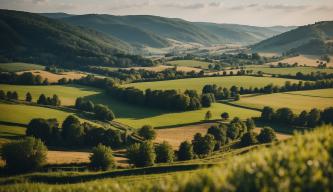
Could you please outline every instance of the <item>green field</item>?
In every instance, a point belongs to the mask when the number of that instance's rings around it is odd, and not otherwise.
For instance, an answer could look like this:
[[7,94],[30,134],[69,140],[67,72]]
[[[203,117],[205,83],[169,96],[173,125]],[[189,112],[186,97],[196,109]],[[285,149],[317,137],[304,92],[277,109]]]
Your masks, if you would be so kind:
[[177,60],[173,61],[169,61],[168,64],[174,65],[177,66],[194,67],[198,68],[207,69],[208,69],[208,65],[213,63],[206,62],[204,61],[190,60]]
[[43,66],[34,64],[22,63],[0,63],[0,72],[16,72],[20,71],[37,70],[43,70],[46,68]]
[[271,83],[275,85],[284,85],[285,81],[298,82],[297,80],[293,80],[280,78],[262,77],[243,76],[229,76],[225,77],[216,77],[194,78],[174,80],[163,81],[149,82],[144,82],[127,84],[123,85],[127,87],[133,86],[141,90],[145,90],[149,88],[153,90],[158,90],[158,89],[162,90],[173,89],[183,91],[187,89],[194,89],[198,91],[198,93],[202,93],[202,88],[207,84],[215,84],[222,87],[226,87],[230,88],[231,86],[235,85],[239,87],[243,86],[244,88],[247,87],[262,87],[267,85]]
[[313,67],[300,67],[282,68],[271,68],[268,66],[257,66],[253,67],[249,66],[251,67],[246,67],[245,71],[246,70],[253,70],[254,73],[256,73],[259,71],[260,71],[267,74],[286,75],[296,75],[296,73],[300,72],[304,74],[309,74],[318,72],[325,73],[333,73],[333,69],[321,69]]
[[75,99],[78,97],[82,97],[89,96],[100,93],[100,90],[92,88],[89,88],[82,86],[75,85],[65,86],[52,85],[48,86],[34,86],[14,85],[10,85],[0,84],[0,90],[4,90],[5,92],[10,91],[17,91],[19,96],[19,99],[24,100],[25,96],[28,91],[32,94],[33,100],[35,102],[36,102],[41,93],[45,94],[47,96],[53,96],[51,95],[56,94],[60,97],[62,106],[63,105],[72,105],[75,103]]
[[[227,112],[232,116],[237,116],[244,118],[260,115],[257,111],[249,110],[218,103],[212,105],[212,107],[194,111],[180,112],[172,112],[138,106],[134,106],[114,99],[108,96],[103,92],[101,90],[82,86],[28,86],[6,85],[1,85],[1,89],[14,91],[15,90],[19,92],[20,99],[24,99],[24,95],[29,90],[33,95],[34,101],[38,97],[40,93],[46,93],[47,95],[58,94],[63,104],[68,105],[72,105],[75,103],[75,99],[80,96],[91,100],[95,103],[106,104],[113,110],[117,118],[116,121],[129,125],[135,128],[138,128],[146,124],[150,124],[155,127],[168,126],[198,122],[202,121],[207,110],[211,111],[213,115],[213,119],[219,119],[222,112]],[[51,113],[40,113],[42,117],[47,116]],[[21,106],[23,111],[26,106]],[[11,115],[16,113],[7,113]]]
[[323,89],[321,90],[300,91],[281,93],[269,94],[265,95],[253,96],[243,96],[240,100],[232,103],[243,106],[256,108],[260,109],[265,106],[269,106],[275,108],[275,109],[285,107],[290,107],[293,111],[298,113],[304,110],[311,110],[312,108],[316,108],[323,109],[328,107],[333,106],[333,89]]

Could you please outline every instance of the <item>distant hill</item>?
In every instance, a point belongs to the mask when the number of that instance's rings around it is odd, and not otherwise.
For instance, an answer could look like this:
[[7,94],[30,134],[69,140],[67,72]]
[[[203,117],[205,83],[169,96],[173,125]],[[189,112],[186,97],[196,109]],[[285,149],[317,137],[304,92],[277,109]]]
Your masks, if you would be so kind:
[[333,21],[323,21],[325,22],[320,22],[310,25],[298,27],[298,28],[271,38],[270,38],[252,46],[253,51],[262,51],[271,52],[288,53],[311,54],[317,55],[315,54],[333,54]]
[[17,61],[32,63],[38,63],[48,65],[54,64],[69,67],[74,67],[80,65],[95,65],[118,66],[145,65],[150,65],[151,62],[143,59],[137,56],[123,54],[131,48],[127,43],[115,38],[107,37],[100,33],[86,28],[72,26],[60,21],[47,18],[38,14],[16,11],[0,10],[0,61],[4,62]]
[[[257,27],[241,25],[205,23],[201,22],[191,22],[180,19],[145,15],[121,16],[107,15],[90,14],[86,15],[83,15],[59,17],[62,21],[78,26],[82,26],[99,31],[111,37],[115,37],[132,45],[132,46],[139,47],[144,45],[158,48],[170,46],[170,39],[188,43],[199,43],[205,45],[209,45],[227,43],[247,45],[252,44],[292,29],[295,27]],[[56,18],[53,14],[49,17]]]

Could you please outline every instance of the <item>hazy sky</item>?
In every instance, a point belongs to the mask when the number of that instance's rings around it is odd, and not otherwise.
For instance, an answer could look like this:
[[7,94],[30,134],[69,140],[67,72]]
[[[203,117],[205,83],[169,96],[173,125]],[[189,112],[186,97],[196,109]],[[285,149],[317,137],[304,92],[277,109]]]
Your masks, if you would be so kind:
[[23,10],[33,12],[63,12],[75,14],[101,13],[119,15],[156,15],[168,17],[179,18],[192,21],[204,21],[220,23],[234,23],[263,26],[284,25],[301,25],[308,24],[323,20],[333,20],[333,0],[0,0],[0,9],[6,9]]

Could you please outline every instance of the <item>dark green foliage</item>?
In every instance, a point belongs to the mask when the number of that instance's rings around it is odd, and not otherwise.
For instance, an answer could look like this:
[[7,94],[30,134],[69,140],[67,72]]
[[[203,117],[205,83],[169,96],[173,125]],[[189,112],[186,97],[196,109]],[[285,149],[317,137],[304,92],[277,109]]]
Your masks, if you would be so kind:
[[84,135],[84,129],[82,125],[80,123],[79,119],[74,116],[70,115],[64,120],[64,121],[62,125],[62,133],[61,131],[62,137],[67,144],[80,145],[83,143]]
[[43,94],[41,94],[38,99],[37,102],[37,104],[43,105],[47,105],[47,99],[45,95]]
[[254,120],[252,118],[248,118],[247,120],[246,118],[246,123],[245,121],[247,129],[248,131],[253,130],[256,126]]
[[273,108],[269,107],[265,106],[267,107],[264,107],[261,114],[261,118],[263,121],[267,121],[267,122],[271,121],[274,117],[274,112]]
[[296,124],[299,126],[307,126],[308,117],[308,113],[306,111],[302,111],[298,117],[296,118],[295,123]]
[[156,155],[156,162],[159,163],[169,163],[173,162],[174,158],[174,152],[171,145],[165,141],[162,143],[157,145],[155,149]]
[[[208,129],[207,134],[209,134],[213,135],[215,140],[219,142],[217,143],[220,145],[222,145],[226,144],[227,140],[227,135],[226,130],[227,132],[227,127],[224,125],[220,125],[219,127],[217,126],[212,126]],[[221,146],[217,146],[219,147]]]
[[223,112],[221,115],[221,118],[226,121],[228,118],[229,120],[229,114],[227,112]]
[[141,129],[138,130],[138,135],[145,139],[146,140],[154,140],[156,136],[156,132],[152,126],[148,125],[144,125]]
[[275,114],[275,118],[274,116],[275,121],[282,123],[289,124],[293,122],[294,120],[294,115],[292,111],[290,110],[292,109],[286,108],[281,108],[277,110]]
[[41,139],[44,143],[49,144],[55,144],[59,139],[59,124],[57,120],[55,119],[47,119],[35,118],[37,119],[32,119],[29,123],[26,130],[26,135],[28,136],[32,136],[36,138]]
[[239,101],[240,99],[240,94],[236,94],[235,97],[235,101]]
[[95,106],[94,109],[95,114],[96,118],[100,119],[98,120],[107,121],[112,121],[115,117],[115,116],[111,109],[110,110],[107,106],[100,104],[99,104]]
[[212,118],[212,114],[211,111],[207,111],[205,115],[205,120],[210,120]]
[[4,91],[2,90],[0,90],[0,99],[6,99],[6,95]]
[[156,156],[154,148],[153,143],[147,141],[140,144],[137,143],[130,146],[127,150],[127,157],[129,158],[130,162],[131,163],[138,167],[152,166],[155,162]]
[[44,17],[37,14],[16,11],[4,10],[0,10],[0,26],[1,32],[0,39],[2,43],[0,47],[3,59],[8,61],[12,60],[30,63],[39,63],[47,65],[60,65],[68,68],[86,65],[99,65],[120,66],[122,67],[135,65],[150,66],[152,62],[139,56],[126,55],[121,51],[126,51],[129,49],[127,45],[119,40],[109,37],[94,31],[69,25],[62,22]]
[[111,148],[103,145],[101,144],[97,145],[99,146],[93,148],[92,150],[92,154],[90,157],[90,165],[93,169],[107,171],[105,170],[109,170],[115,167],[115,162],[113,157],[113,153]]
[[25,101],[30,102],[32,101],[32,96],[29,91],[26,95],[26,97]]
[[84,100],[83,98],[79,97],[78,99],[77,97],[75,104],[75,108],[78,109],[86,111],[93,112],[95,107],[95,105],[92,101],[88,100]]
[[52,96],[54,97],[50,98],[52,97],[47,97],[43,94],[41,94],[38,99],[37,102],[37,104],[43,105],[47,105],[60,106],[61,102],[59,98],[56,94]]
[[179,149],[177,154],[178,158],[178,160],[182,161],[189,160],[193,159],[194,155],[193,147],[191,143],[189,141],[185,141],[180,144]]
[[257,134],[251,131],[247,132],[241,137],[240,145],[241,144],[243,146],[247,146],[252,145],[257,143],[258,141],[256,137],[257,137]]
[[215,102],[215,99],[213,94],[207,93],[208,94],[203,94],[201,99],[201,103],[203,107],[210,107],[211,105],[211,103]]
[[56,94],[54,94],[51,100],[51,105],[56,106],[60,106],[61,104],[61,102],[59,98]]
[[26,139],[8,143],[2,146],[2,157],[6,162],[6,168],[11,171],[16,172],[35,171],[42,167],[46,162],[47,148],[40,139],[36,139],[32,137],[25,138]]
[[16,91],[12,92],[11,91],[7,91],[5,98],[9,100],[18,100],[18,93]]
[[321,116],[323,121],[323,122],[328,123],[329,123],[333,124],[333,107],[329,107],[329,108],[324,109],[324,111],[323,111]]
[[261,143],[268,143],[272,142],[277,139],[276,138],[275,132],[272,128],[268,127],[263,127],[265,128],[261,129],[260,133],[257,137],[258,141]]
[[240,130],[236,123],[233,123],[229,125],[227,130],[227,134],[228,138],[232,139],[233,140],[239,137],[240,133]]
[[308,116],[307,125],[310,127],[314,127],[319,124],[321,117],[320,111],[317,109],[316,108],[312,109],[308,114]]
[[213,152],[216,142],[214,139],[214,136],[210,134],[205,134],[207,135],[203,136],[199,133],[196,133],[192,142],[193,148],[194,153],[200,156],[203,156],[208,155],[212,152]]

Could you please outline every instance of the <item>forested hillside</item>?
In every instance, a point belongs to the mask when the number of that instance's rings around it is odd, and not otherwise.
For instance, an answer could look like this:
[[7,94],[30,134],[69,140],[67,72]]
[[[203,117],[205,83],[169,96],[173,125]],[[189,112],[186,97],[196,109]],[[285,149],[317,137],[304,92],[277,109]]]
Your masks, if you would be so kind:
[[115,38],[107,37],[93,30],[72,26],[62,22],[44,17],[38,14],[24,12],[4,10],[0,10],[0,58],[1,62],[19,61],[23,62],[38,63],[48,65],[60,65],[68,68],[83,65],[125,66],[140,65],[151,65],[151,62],[143,59],[138,56],[134,56],[123,54],[130,48],[127,44]]
[[253,46],[253,50],[255,51],[278,52],[282,53],[283,52],[295,53],[306,54],[333,54],[333,21],[326,21],[324,22],[319,22],[312,25],[302,26],[296,29],[263,41]]

